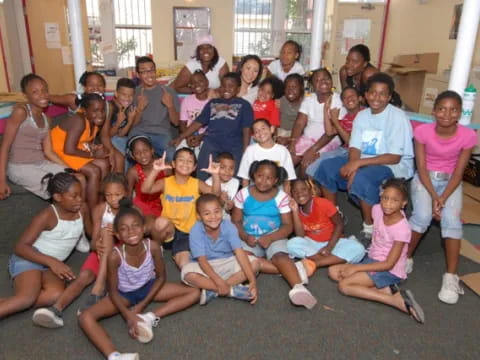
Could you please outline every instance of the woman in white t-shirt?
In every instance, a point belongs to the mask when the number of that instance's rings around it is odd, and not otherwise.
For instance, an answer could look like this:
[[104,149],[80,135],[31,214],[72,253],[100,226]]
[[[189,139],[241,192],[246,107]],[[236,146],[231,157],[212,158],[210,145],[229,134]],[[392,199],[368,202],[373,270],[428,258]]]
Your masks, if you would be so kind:
[[221,79],[229,70],[228,65],[223,58],[219,56],[218,52],[214,45],[213,37],[210,35],[202,37],[197,41],[197,46],[195,56],[190,59],[181,70],[171,85],[171,87],[179,93],[188,94],[194,93],[190,86],[191,76],[196,70],[202,70],[205,74],[209,82],[210,89],[215,89],[219,88]]
[[340,146],[341,142],[337,136],[330,136],[325,133],[324,118],[325,103],[329,100],[330,108],[338,108],[343,109],[340,96],[332,91],[333,84],[330,72],[326,68],[321,68],[312,73],[310,80],[314,93],[309,96],[306,96],[301,105],[296,120],[292,129],[291,141],[289,147],[295,166],[301,162],[301,167],[304,171],[308,166],[311,163],[319,157],[321,152],[326,152],[334,150]]
[[280,53],[279,58],[271,62],[267,67],[268,75],[273,75],[284,81],[287,76],[291,74],[298,74],[302,76],[306,73],[302,65],[298,60],[300,59],[302,53],[302,49],[301,45],[296,42],[292,40],[287,40],[282,46]]
[[258,87],[257,85],[261,78],[263,69],[263,65],[261,59],[256,55],[245,55],[241,60],[238,66],[238,70],[236,71],[240,74],[241,80],[241,87],[239,93],[236,95],[246,100],[252,105],[257,98],[258,92]]

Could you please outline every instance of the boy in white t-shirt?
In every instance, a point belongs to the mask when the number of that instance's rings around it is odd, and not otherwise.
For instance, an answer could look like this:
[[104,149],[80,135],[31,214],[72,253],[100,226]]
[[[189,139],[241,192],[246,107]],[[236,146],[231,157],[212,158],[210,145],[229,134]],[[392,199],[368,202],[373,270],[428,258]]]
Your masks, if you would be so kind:
[[290,181],[296,179],[296,175],[291,154],[285,146],[275,143],[273,136],[275,129],[266,119],[259,119],[254,121],[252,128],[253,136],[256,142],[248,146],[243,155],[238,172],[238,177],[242,179],[242,187],[248,186],[250,177],[249,172],[251,164],[255,161],[268,160],[274,161],[279,167],[283,167],[286,171],[287,175],[287,179],[283,185],[283,190],[288,193],[290,193]]
[[[224,211],[224,219],[230,219],[230,214],[233,207],[233,200],[235,196],[239,189],[240,183],[238,179],[234,177],[235,171],[236,166],[234,158],[232,154],[227,152],[223,152],[217,157],[216,161],[220,164],[219,175],[221,183],[221,195],[220,197],[223,203]],[[211,177],[206,180],[206,184],[211,185],[212,183],[212,179]]]

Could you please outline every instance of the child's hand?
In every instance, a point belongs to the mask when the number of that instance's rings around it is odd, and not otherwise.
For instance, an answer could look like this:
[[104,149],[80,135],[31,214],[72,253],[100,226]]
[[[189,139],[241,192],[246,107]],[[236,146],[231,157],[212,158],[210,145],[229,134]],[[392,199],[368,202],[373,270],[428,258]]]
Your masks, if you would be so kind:
[[119,109],[119,111],[117,117],[117,123],[120,127],[120,125],[126,118],[125,109],[122,105]]
[[339,119],[340,108],[334,108],[329,110],[330,115],[330,119],[332,122],[333,123],[338,123]]
[[297,203],[293,198],[294,197],[290,197],[289,204],[289,206],[292,212],[298,212],[299,208],[298,204]]
[[267,241],[264,236],[262,236],[257,239],[257,243],[263,248],[265,249],[269,247],[271,243],[268,239]]
[[246,243],[251,247],[255,247],[257,244],[257,240],[254,236],[250,235],[248,235],[247,238]]
[[221,296],[228,296],[230,293],[230,287],[225,280],[223,280],[218,284],[216,284],[218,289],[218,294]]
[[320,250],[319,254],[323,256],[327,256],[331,255],[332,248],[328,245],[327,246]]
[[224,209],[227,211],[231,211],[233,209],[234,205],[234,201],[229,199],[224,202]]
[[136,313],[135,312],[129,311],[129,313],[126,320],[129,331],[128,329],[129,334],[132,338],[137,339],[138,335],[138,330],[137,326],[138,322],[142,321],[142,319],[138,317]]
[[133,121],[137,112],[137,110],[135,106],[131,105],[128,111],[127,116],[127,120],[129,123]]
[[249,287],[249,292],[252,297],[250,304],[252,304],[252,305],[256,303],[258,296],[258,291],[256,285],[257,284],[250,284]]
[[283,146],[288,146],[290,142],[290,137],[277,136],[276,140],[278,144],[285,145]]
[[349,178],[351,174],[356,172],[358,170],[359,166],[358,162],[354,160],[355,161],[350,161],[345,164],[340,170],[340,172],[341,176],[345,178]]
[[137,98],[137,109],[142,112],[143,112],[148,105],[149,102],[147,97],[144,94],[144,89],[142,86],[140,93],[140,94]]
[[347,278],[351,276],[357,272],[357,268],[355,265],[347,264],[340,270],[340,274],[342,278]]
[[210,153],[209,159],[209,163],[208,168],[200,170],[208,173],[212,175],[219,175],[220,165],[218,162],[213,162],[213,158],[211,154]]
[[304,153],[301,163],[304,168],[308,167],[313,162],[320,157],[320,155],[313,145]]
[[70,281],[75,279],[75,276],[70,267],[65,264],[57,259],[53,259],[49,267],[52,272],[62,280],[66,280]]
[[161,96],[161,101],[165,107],[166,106],[169,109],[174,107],[174,103],[172,95],[169,92],[165,91],[164,90],[162,97]]
[[153,162],[153,168],[154,170],[159,172],[163,170],[170,169],[172,168],[170,164],[169,166],[166,162],[166,152],[164,152],[161,158],[157,159]]
[[441,212],[443,208],[445,205],[445,201],[441,196],[434,199],[433,198],[432,210],[433,216],[438,222],[441,218]]

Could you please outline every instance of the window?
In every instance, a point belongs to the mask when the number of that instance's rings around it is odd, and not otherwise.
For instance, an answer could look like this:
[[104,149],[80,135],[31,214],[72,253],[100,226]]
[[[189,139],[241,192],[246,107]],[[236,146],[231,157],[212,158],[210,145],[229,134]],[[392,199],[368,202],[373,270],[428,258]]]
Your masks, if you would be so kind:
[[[152,37],[151,14],[150,0],[113,0],[114,12],[107,6],[100,6],[101,2],[109,3],[104,0],[86,0],[90,47],[92,58],[92,65],[99,67],[104,66],[104,51],[102,38],[108,38],[104,32],[109,31],[114,31],[111,35],[114,39],[117,54],[116,59],[117,68],[135,67],[135,56],[141,56],[152,53]],[[104,25],[111,22],[114,26],[103,26],[110,29],[102,28],[100,19],[104,19]],[[112,21],[105,21],[110,18]]]
[[294,40],[301,44],[303,48],[303,53],[301,61],[304,65],[308,64],[308,56],[310,49],[311,30],[313,10],[313,0],[235,0],[235,12],[234,31],[235,35],[234,52],[234,56],[241,56],[249,54],[256,54],[262,57],[274,57],[278,56],[282,43],[286,40]]

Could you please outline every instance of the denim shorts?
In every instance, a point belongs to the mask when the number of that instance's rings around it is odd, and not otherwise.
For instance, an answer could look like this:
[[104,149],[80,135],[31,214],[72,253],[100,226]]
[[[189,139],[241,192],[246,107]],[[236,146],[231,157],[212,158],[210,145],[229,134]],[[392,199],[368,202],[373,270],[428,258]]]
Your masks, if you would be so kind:
[[249,252],[258,257],[266,257],[269,261],[276,253],[283,253],[288,254],[287,241],[286,239],[281,239],[273,242],[266,248],[264,248],[259,245],[257,245],[254,247],[249,246],[246,242],[242,241],[242,246],[245,251]]
[[[393,274],[388,271],[383,271],[379,272],[367,272],[367,274],[373,282],[376,288],[381,289],[391,285],[399,284],[402,280],[402,279]],[[367,256],[365,256],[363,260],[359,264],[371,264],[379,261],[372,259]]]
[[123,292],[119,290],[119,294],[125,298],[130,302],[130,305],[135,305],[142,301],[148,294],[152,286],[155,281],[155,278],[152,279],[148,281],[148,282],[138,289],[130,292]]
[[[414,177],[411,183],[411,194],[413,209],[413,213],[409,220],[410,225],[412,230],[418,233],[423,233],[427,231],[432,219],[432,200],[430,195],[421,182],[417,173]],[[463,229],[460,216],[462,208],[463,199],[462,192],[462,184],[460,184],[449,197],[446,202],[444,207],[441,212],[441,218],[440,222],[442,237],[446,238],[463,239]],[[442,194],[446,187],[449,180],[436,180],[430,175],[431,182],[437,194]]]
[[[361,200],[372,206],[380,202],[380,187],[384,180],[394,177],[392,170],[388,166],[380,165],[370,165],[358,169],[349,191],[349,195],[356,201]],[[329,191],[335,193],[339,190],[347,190],[348,180],[344,178],[340,175],[340,170],[348,161],[348,156],[343,155],[322,161],[319,167],[315,173],[314,179]]]
[[43,271],[48,270],[48,267],[41,264],[35,263],[18,256],[13,253],[9,259],[8,268],[10,276],[12,280],[17,276],[24,272],[32,270],[36,270]]
[[[348,238],[339,238],[331,253],[333,255],[344,260],[348,263],[358,263],[364,258],[365,252],[364,246],[354,237]],[[328,245],[328,241],[320,242],[313,240],[308,237],[295,237],[286,242],[290,257],[302,259],[316,254],[323,248]]]
[[172,255],[173,256],[180,252],[186,251],[190,251],[189,242],[189,234],[181,231],[177,229],[175,229],[174,237],[171,243]]
[[319,167],[322,162],[328,159],[341,156],[345,156],[348,157],[348,148],[341,146],[340,147],[334,150],[326,152],[321,153],[319,158],[317,159],[308,166],[306,170],[306,174],[312,177],[314,177],[315,174]]

